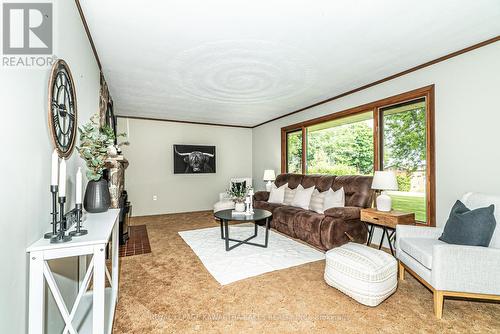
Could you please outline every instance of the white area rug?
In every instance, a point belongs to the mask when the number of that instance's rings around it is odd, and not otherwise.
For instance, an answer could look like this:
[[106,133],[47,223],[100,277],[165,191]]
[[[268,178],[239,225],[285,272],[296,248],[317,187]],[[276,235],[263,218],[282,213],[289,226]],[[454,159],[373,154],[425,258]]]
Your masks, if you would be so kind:
[[[244,244],[226,252],[225,247],[225,241],[221,238],[220,227],[202,229],[178,232],[184,241],[190,246],[206,268],[222,286],[240,280],[266,273],[324,259],[325,255],[317,250],[270,230],[268,247],[265,248]],[[254,224],[229,225],[229,238],[243,240],[253,235]],[[259,226],[258,236],[250,241],[264,245],[265,233],[265,228]],[[230,246],[236,243],[230,241]]]

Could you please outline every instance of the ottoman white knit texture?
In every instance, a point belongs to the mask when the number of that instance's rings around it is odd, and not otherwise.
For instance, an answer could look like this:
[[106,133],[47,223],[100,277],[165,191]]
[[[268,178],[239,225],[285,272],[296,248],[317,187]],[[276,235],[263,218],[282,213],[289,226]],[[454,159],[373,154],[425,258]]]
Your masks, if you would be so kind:
[[389,254],[382,251],[361,244],[353,243],[349,243],[326,252],[326,262],[324,278],[327,284],[336,288],[360,303],[369,306],[377,306],[397,289],[397,262],[395,258]]

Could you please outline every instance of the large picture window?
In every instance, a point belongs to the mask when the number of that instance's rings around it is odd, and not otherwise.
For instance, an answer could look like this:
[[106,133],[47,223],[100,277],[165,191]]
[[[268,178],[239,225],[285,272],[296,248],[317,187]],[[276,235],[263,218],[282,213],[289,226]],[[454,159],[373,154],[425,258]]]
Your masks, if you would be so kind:
[[373,146],[373,116],[371,112],[367,112],[330,121],[310,126],[306,128],[307,138],[307,151],[306,168],[307,174],[362,175],[369,175],[373,174],[374,163]]
[[387,193],[393,200],[393,208],[397,210],[415,212],[417,222],[434,226],[434,138],[433,85],[315,119],[282,128],[282,153],[282,172],[310,174],[354,175],[372,175],[375,170],[392,170],[397,174],[398,190]]
[[398,185],[398,191],[387,192],[392,199],[393,207],[396,210],[415,212],[416,220],[427,222],[426,195],[426,164],[427,158],[426,127],[426,108],[425,97],[380,109],[381,146],[381,170],[393,170],[396,174]]
[[287,146],[286,150],[287,158],[287,166],[286,171],[290,173],[302,173],[302,129],[297,131],[287,132]]

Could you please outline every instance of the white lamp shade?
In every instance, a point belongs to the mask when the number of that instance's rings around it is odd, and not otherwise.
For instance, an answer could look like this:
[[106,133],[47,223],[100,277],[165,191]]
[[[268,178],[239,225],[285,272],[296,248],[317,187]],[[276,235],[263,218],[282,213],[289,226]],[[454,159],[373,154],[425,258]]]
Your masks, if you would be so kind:
[[375,171],[375,172],[372,184],[372,189],[385,190],[397,190],[398,188],[397,182],[396,175],[393,171]]
[[274,181],[276,177],[275,178],[275,174],[274,170],[265,170],[264,173],[263,180],[266,181]]

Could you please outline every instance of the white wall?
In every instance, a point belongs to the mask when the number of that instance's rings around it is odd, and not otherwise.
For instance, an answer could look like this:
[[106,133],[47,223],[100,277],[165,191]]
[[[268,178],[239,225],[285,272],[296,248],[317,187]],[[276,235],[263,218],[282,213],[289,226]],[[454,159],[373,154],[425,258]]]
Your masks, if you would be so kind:
[[[28,258],[24,249],[31,243],[43,236],[43,232],[49,230],[50,196],[49,190],[50,180],[50,159],[52,150],[47,123],[47,104],[49,69],[0,69],[0,108],[2,115],[0,130],[2,149],[0,160],[2,183],[0,196],[2,241],[0,243],[0,262],[2,266],[0,278],[0,333],[14,334],[27,332]],[[76,86],[79,124],[86,122],[91,114],[98,110],[99,72],[74,1],[58,1],[54,6],[55,55],[67,61],[72,71]],[[66,281],[62,284],[65,297],[70,299],[76,290],[76,284],[67,284],[75,273],[76,268],[72,261],[65,264],[61,262],[51,264],[56,270],[60,267],[59,281]],[[75,175],[77,166],[82,164],[75,150],[68,163],[68,175]],[[68,185],[69,202],[68,209],[74,202],[74,180]],[[49,332],[61,323],[57,318],[48,318],[51,325]]]
[[500,179],[497,175],[500,162],[500,151],[498,147],[500,143],[500,41],[492,44],[359,92],[258,127],[253,130],[253,170],[254,180],[262,176],[264,169],[272,168],[280,172],[280,128],[287,125],[340,111],[435,83],[436,159],[436,191],[437,225],[443,225],[455,200],[468,191],[473,191],[500,194]]
[[[126,177],[126,186],[135,216],[206,210],[210,210],[218,199],[218,194],[228,188],[230,177],[252,177],[252,129],[177,123],[169,122],[118,118],[118,132],[128,132],[130,145],[124,148],[124,156],[131,162],[125,173]],[[216,145],[216,174],[173,174],[173,144]],[[157,195],[157,200],[153,201],[153,195]]]

